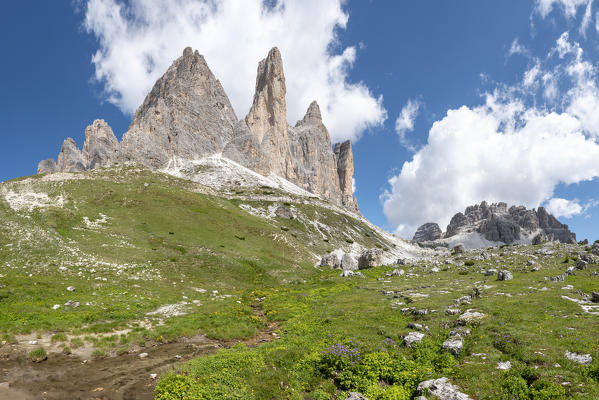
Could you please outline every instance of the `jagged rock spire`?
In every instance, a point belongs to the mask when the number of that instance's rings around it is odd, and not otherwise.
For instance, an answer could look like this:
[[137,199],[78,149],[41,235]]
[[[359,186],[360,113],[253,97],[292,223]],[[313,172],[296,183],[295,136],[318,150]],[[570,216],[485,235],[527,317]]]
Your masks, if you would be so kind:
[[270,155],[270,168],[272,172],[293,181],[295,168],[292,161],[289,147],[288,130],[286,115],[286,87],[281,54],[275,46],[269,52],[267,57],[260,61],[257,72],[255,93],[252,106],[245,119],[247,126],[261,144],[264,153]]
[[233,136],[233,127],[237,122],[237,118],[223,87],[213,74],[202,55],[188,47],[184,51],[182,56],[175,61],[163,76],[159,79],[136,112],[128,131],[123,137],[121,151],[123,159],[137,161],[152,167],[162,167],[174,157],[190,159],[199,158],[220,152]]
[[315,101],[310,104],[304,117],[293,127],[286,123],[286,87],[281,54],[276,47],[270,50],[267,57],[260,62],[257,70],[256,89],[251,110],[243,120],[238,120],[222,86],[212,73],[202,55],[188,47],[155,84],[137,111],[129,128],[120,144],[106,121],[97,120],[85,130],[85,142],[80,152],[73,139],[66,139],[56,163],[50,159],[39,162],[38,173],[48,173],[58,171],[80,171],[124,161],[134,161],[152,168],[164,168],[175,158],[191,160],[219,154],[263,175],[275,174],[331,202],[359,212],[352,193],[353,155],[350,142],[337,144],[333,153],[329,132],[323,123],[319,106]]

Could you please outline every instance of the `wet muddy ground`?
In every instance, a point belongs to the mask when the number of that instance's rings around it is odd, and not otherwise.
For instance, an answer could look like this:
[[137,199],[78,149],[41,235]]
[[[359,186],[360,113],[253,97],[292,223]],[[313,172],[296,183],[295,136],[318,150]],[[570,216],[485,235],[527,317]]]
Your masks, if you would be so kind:
[[[85,360],[78,356],[50,353],[47,360],[36,364],[29,359],[27,349],[17,345],[5,346],[0,350],[0,400],[87,400],[91,399],[108,400],[153,399],[153,391],[161,373],[172,369],[192,359],[208,355],[224,347],[229,347],[239,342],[254,346],[277,338],[277,324],[270,324],[254,337],[243,341],[223,342],[207,338],[201,335],[191,338],[183,338],[177,342],[153,345],[136,352],[113,357]],[[139,354],[146,352],[148,356],[140,359]],[[157,374],[157,378],[152,378],[152,374]]]

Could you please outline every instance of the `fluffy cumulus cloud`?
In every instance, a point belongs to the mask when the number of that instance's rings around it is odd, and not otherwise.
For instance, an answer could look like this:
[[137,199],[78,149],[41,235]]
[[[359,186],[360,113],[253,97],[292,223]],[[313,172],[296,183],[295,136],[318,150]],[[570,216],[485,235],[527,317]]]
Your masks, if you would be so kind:
[[579,215],[583,213],[584,209],[577,199],[571,200],[560,198],[553,198],[548,201],[546,205],[546,209],[552,214],[558,218],[562,217],[565,218],[571,218],[575,216]]
[[319,102],[325,123],[329,128],[333,140],[358,139],[364,129],[384,123],[386,112],[382,105],[382,97],[375,96],[363,82],[349,82],[348,75],[357,57],[355,47],[340,48],[336,33],[348,24],[348,15],[343,8],[344,0],[306,0],[302,1],[280,0],[129,0],[86,0],[84,27],[98,39],[99,47],[92,60],[95,67],[95,78],[103,84],[108,100],[130,115],[134,112],[154,83],[187,46],[191,46],[205,56],[209,65],[226,90],[239,118],[243,117],[251,107],[257,64],[276,45],[282,54],[287,82],[288,119],[292,123],[302,118],[310,102],[315,99]]
[[[426,222],[436,222],[445,227],[452,215],[470,205],[485,200],[491,202],[502,201],[534,208],[544,203],[559,216],[570,217],[582,213],[586,208],[578,202],[552,198],[557,184],[571,184],[599,177],[599,124],[597,113],[599,106],[599,93],[596,87],[596,72],[593,66],[585,60],[580,46],[563,34],[546,60],[536,62],[524,76],[521,86],[501,88],[486,94],[484,104],[476,107],[463,106],[459,109],[449,110],[444,118],[434,123],[429,133],[428,143],[416,153],[411,161],[404,163],[400,173],[389,180],[390,187],[382,196],[385,215],[401,236],[410,238],[418,226]],[[544,91],[559,77],[568,89],[560,94],[561,111],[555,107],[527,106],[535,103],[526,99]],[[549,59],[564,61],[556,67]]]
[[412,152],[416,151],[415,147],[411,144],[406,135],[410,132],[414,130],[414,123],[417,116],[418,116],[421,104],[420,101],[416,100],[409,99],[405,106],[402,109],[396,121],[395,125],[395,129],[400,139],[401,145]]

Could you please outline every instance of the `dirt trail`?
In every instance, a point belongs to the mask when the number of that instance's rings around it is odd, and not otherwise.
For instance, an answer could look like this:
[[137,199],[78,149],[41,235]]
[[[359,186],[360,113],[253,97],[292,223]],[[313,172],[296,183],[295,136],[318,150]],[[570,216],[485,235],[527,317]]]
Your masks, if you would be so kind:
[[[278,324],[270,323],[254,337],[245,340],[226,342],[209,339],[202,335],[191,338],[183,338],[177,342],[156,345],[131,354],[85,361],[79,357],[51,353],[46,361],[39,363],[34,363],[28,359],[26,351],[16,346],[5,347],[0,355],[0,400],[97,400],[140,400],[153,399],[153,392],[158,379],[151,378],[150,374],[160,374],[192,359],[211,354],[220,348],[229,347],[237,343],[244,343],[249,346],[256,346],[261,343],[273,340],[278,337],[275,332],[278,328]],[[142,351],[149,354],[143,360],[138,356]],[[256,315],[264,317],[258,307],[254,308]]]

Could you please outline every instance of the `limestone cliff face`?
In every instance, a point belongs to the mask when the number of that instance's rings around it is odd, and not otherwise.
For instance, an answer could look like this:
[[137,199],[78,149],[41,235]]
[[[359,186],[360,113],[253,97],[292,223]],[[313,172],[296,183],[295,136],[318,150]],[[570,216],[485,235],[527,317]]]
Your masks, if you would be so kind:
[[295,171],[290,152],[288,130],[286,115],[286,87],[282,59],[279,51],[276,47],[271,49],[267,57],[260,61],[257,72],[255,92],[252,106],[245,120],[250,131],[255,135],[265,154],[269,154],[270,171],[293,182],[295,177]]
[[342,194],[342,204],[351,209],[359,211],[357,201],[353,194],[353,181],[354,169],[353,152],[350,140],[335,144],[334,150],[335,158],[337,162],[337,170],[340,182],[340,187]]
[[337,169],[337,165],[332,148],[330,137],[328,131],[322,122],[319,105],[314,101],[309,107],[303,119],[297,122],[296,127],[289,127],[289,147],[294,163],[294,182],[299,186],[314,193],[318,193],[338,204],[342,204],[342,196]]
[[233,135],[233,128],[237,121],[234,111],[224,90],[209,68],[203,56],[190,48],[186,48],[182,57],[178,58],[163,76],[159,79],[136,112],[128,132],[124,134],[121,146],[121,160],[139,162],[153,168],[160,168],[174,157],[189,159],[199,158],[220,152]]
[[120,143],[104,120],[97,120],[85,130],[85,143],[80,151],[72,138],[65,140],[56,163],[50,159],[39,162],[38,173],[50,173],[58,171],[78,172],[119,162],[134,161],[152,168],[162,168],[175,158],[191,160],[219,154],[263,175],[276,174],[321,197],[352,210],[359,212],[352,190],[352,180],[354,171],[352,150],[350,141],[336,144],[333,150],[328,130],[323,123],[319,106],[315,101],[309,106],[305,116],[294,126],[288,125],[286,115],[286,86],[281,53],[274,47],[258,65],[253,105],[244,120],[238,120],[224,89],[209,68],[203,56],[187,47],[182,54],[156,83],[136,112],[127,132]]

